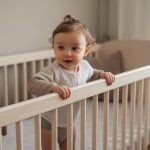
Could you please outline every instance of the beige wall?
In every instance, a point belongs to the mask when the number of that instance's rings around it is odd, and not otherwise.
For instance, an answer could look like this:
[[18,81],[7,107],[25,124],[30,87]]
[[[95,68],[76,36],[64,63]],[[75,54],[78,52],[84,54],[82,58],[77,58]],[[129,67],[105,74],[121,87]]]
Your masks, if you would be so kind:
[[109,9],[108,30],[109,28],[108,33],[111,39],[137,39],[150,40],[150,1],[146,0],[112,0],[114,1],[109,0],[109,6],[108,4]]
[[99,21],[98,28],[99,26],[98,33],[99,33],[98,36],[98,40],[102,42],[110,39],[117,39],[118,37],[118,29],[119,21],[118,23],[119,13],[119,0],[99,0]]
[[105,41],[107,39],[108,33],[108,17],[109,13],[108,8],[109,0],[99,0],[99,6],[98,15],[99,13],[98,20],[98,41]]
[[99,28],[98,32],[99,32],[98,37],[99,41],[102,41],[107,40],[107,36],[110,39],[135,39],[150,40],[150,1],[146,0],[99,0],[100,5],[99,6]]
[[126,0],[76,0],[29,0],[15,0],[11,1],[5,0],[1,0],[0,3],[0,55],[6,55],[16,53],[20,53],[30,51],[34,51],[44,49],[49,49],[49,44],[48,39],[51,35],[52,31],[55,27],[62,19],[66,14],[71,14],[80,19],[84,23],[88,26],[92,34],[97,38],[97,42],[107,40],[107,36],[111,39],[150,39],[150,1],[144,0],[132,0],[134,1]]
[[80,19],[84,23],[88,26],[91,32],[95,36],[97,36],[98,26],[98,0],[42,0],[14,0],[10,1],[6,0],[1,0],[0,3],[0,55],[6,55],[16,53],[20,53],[30,51],[34,51],[44,49],[48,49],[49,47],[48,39],[50,36],[52,31],[55,27],[62,19],[66,14],[71,14]]

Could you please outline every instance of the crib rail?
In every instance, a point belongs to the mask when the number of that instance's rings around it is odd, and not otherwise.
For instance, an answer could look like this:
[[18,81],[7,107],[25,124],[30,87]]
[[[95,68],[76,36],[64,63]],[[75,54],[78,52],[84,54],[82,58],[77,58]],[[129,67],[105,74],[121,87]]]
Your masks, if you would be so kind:
[[1,56],[0,59],[0,67],[5,66],[11,65],[18,64],[25,62],[38,61],[36,60],[48,59],[54,57],[54,53],[53,50],[45,50],[41,51],[38,51],[34,52],[17,54],[8,56]]
[[47,65],[51,63],[53,58],[54,58],[54,54],[53,50],[44,50],[42,51],[32,52],[28,53],[12,55],[8,56],[1,56],[0,59],[0,80],[2,81],[4,81],[0,84],[2,88],[0,90],[0,105],[2,106],[6,106],[13,103],[17,103],[17,102],[31,98],[30,94],[28,93],[27,86],[28,81],[32,78],[32,76],[42,68]]
[[[80,102],[81,106],[81,134],[80,149],[85,150],[86,148],[86,99],[92,97],[93,102],[92,139],[92,150],[98,150],[97,139],[98,141],[97,133],[101,131],[98,130],[98,94],[104,93],[104,105],[103,138],[103,150],[108,150],[109,126],[109,91],[113,90],[114,94],[113,95],[114,106],[113,117],[113,139],[112,143],[113,147],[112,150],[117,150],[118,141],[117,136],[118,118],[119,88],[122,87],[122,138],[121,149],[125,150],[127,145],[126,140],[127,110],[128,96],[130,96],[129,101],[130,99],[130,137],[129,135],[130,142],[128,146],[132,150],[135,141],[134,132],[135,125],[137,125],[136,146],[136,150],[140,150],[142,146],[146,150],[149,143],[149,135],[148,135],[150,123],[149,122],[149,116],[150,94],[150,65],[145,67],[126,72],[116,75],[116,82],[111,86],[107,86],[104,80],[99,80],[87,83],[83,85],[76,87],[72,88],[72,94],[70,98],[64,101],[56,94],[50,94],[25,101],[5,107],[0,109],[0,127],[13,123],[17,124],[17,130],[16,134],[17,140],[17,150],[23,150],[23,144],[22,121],[27,118],[34,117],[35,119],[35,150],[41,150],[40,127],[40,115],[45,112],[51,111],[53,115],[52,132],[53,136],[52,149],[55,150],[57,142],[57,112],[60,107],[67,106],[68,110],[68,120],[67,137],[68,135],[67,149],[72,150],[73,148],[73,104],[76,102]],[[2,150],[2,137],[0,137],[0,149]],[[141,131],[144,124],[144,135]],[[135,117],[138,113],[137,122]],[[142,141],[142,136],[144,139],[144,144]],[[135,108],[137,103],[137,109]],[[127,88],[130,86],[132,88]],[[138,90],[136,89],[138,86]]]
[[[29,99],[31,96],[29,92],[28,93],[27,85],[28,83],[35,74],[36,73],[45,66],[46,66],[52,62],[54,61],[54,53],[52,49],[50,50],[45,50],[27,53],[11,55],[9,56],[1,56],[0,59],[0,87],[1,85],[0,92],[0,106],[6,106],[10,104]],[[94,57],[96,53],[92,51],[89,57]]]

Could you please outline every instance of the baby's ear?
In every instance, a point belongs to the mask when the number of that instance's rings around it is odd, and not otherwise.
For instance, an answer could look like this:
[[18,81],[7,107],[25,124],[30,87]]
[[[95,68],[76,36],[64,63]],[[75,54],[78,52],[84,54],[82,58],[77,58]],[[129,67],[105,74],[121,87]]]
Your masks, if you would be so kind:
[[87,46],[85,50],[84,56],[86,57],[89,53],[90,47],[91,46]]

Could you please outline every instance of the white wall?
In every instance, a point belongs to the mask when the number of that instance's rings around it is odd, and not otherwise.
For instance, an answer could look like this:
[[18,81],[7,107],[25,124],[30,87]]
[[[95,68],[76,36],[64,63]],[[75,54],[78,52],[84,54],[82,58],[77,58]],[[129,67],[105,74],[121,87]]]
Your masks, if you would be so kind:
[[48,39],[51,35],[52,30],[56,27],[66,14],[71,14],[79,19],[89,27],[89,29],[93,35],[97,36],[98,26],[98,0],[11,0],[0,0],[0,55],[6,55],[16,53],[20,53],[30,51],[34,51],[44,49],[49,49],[49,44]]

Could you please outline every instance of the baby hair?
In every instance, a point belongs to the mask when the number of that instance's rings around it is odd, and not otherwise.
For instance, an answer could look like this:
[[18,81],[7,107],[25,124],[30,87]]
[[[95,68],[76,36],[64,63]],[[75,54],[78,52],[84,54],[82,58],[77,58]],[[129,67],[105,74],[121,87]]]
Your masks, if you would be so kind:
[[56,27],[52,33],[52,37],[50,41],[51,41],[53,45],[55,35],[59,33],[65,33],[75,31],[81,30],[83,33],[85,37],[87,44],[87,46],[91,46],[95,44],[95,40],[90,33],[87,27],[87,26],[82,23],[77,19],[76,20],[73,16],[69,15],[67,15],[63,18],[65,19]]

